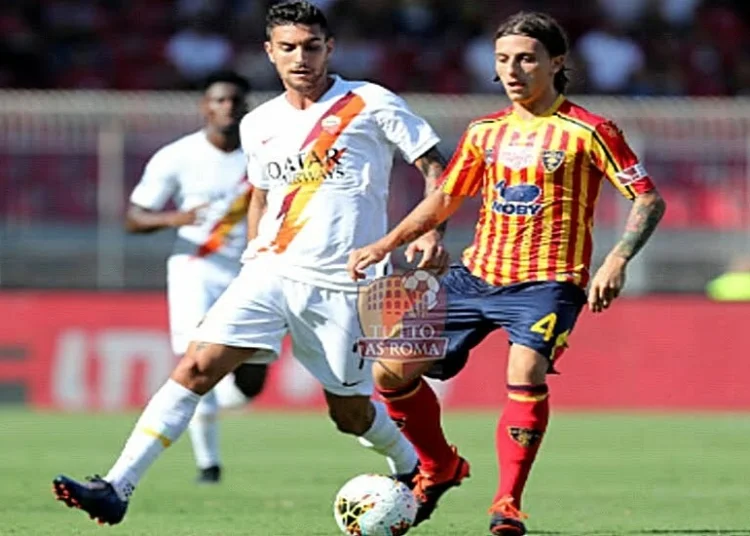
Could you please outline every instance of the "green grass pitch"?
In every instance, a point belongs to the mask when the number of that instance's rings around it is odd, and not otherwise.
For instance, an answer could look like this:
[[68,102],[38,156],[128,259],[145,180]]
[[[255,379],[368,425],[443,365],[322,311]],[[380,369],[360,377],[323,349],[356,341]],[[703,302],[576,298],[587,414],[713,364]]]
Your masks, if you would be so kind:
[[[138,488],[123,525],[100,528],[79,511],[68,509],[53,500],[50,481],[59,471],[77,477],[108,470],[135,420],[135,415],[44,414],[2,409],[0,419],[0,535],[29,536],[103,535],[152,536],[338,535],[332,516],[332,499],[341,484],[356,474],[386,469],[380,457],[360,447],[355,439],[340,435],[322,414],[246,413],[223,416],[222,441],[227,478],[220,486],[200,487],[193,484],[194,471],[188,437],[184,437],[160,459]],[[524,507],[529,514],[530,535],[590,536],[727,534],[737,536],[750,535],[750,415],[647,415],[558,413],[554,418],[528,486]],[[409,533],[415,536],[478,536],[487,535],[487,508],[495,487],[496,473],[493,443],[495,416],[491,414],[451,414],[445,417],[447,433],[472,464],[472,478],[445,496],[433,519]]]

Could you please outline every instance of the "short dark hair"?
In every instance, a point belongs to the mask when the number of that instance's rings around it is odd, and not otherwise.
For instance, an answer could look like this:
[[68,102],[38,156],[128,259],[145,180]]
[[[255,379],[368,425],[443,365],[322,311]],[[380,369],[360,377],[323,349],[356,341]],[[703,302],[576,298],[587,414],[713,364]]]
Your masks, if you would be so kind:
[[[552,17],[544,13],[521,11],[510,17],[501,23],[495,35],[495,40],[508,35],[520,35],[530,37],[541,42],[551,57],[555,57],[566,54],[569,49],[568,38],[562,26]],[[564,65],[561,70],[556,73],[554,80],[555,89],[560,93],[564,93],[569,81],[566,73],[567,69]]]
[[318,7],[311,3],[303,0],[293,0],[274,4],[269,9],[266,16],[266,34],[270,40],[272,28],[279,26],[298,24],[309,26],[318,25],[327,39],[332,36],[326,16]]
[[223,70],[209,74],[204,80],[201,88],[204,93],[209,90],[210,87],[217,83],[227,83],[235,85],[245,94],[249,93],[252,88],[248,79],[234,71],[228,70]]

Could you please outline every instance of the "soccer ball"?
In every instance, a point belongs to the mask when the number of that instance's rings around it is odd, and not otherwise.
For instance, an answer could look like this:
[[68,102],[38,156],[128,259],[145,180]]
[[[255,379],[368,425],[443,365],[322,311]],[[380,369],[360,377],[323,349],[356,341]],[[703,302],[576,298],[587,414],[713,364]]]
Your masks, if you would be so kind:
[[334,503],[334,517],[343,534],[351,536],[401,536],[407,533],[415,519],[417,508],[417,503],[410,489],[404,484],[390,477],[376,474],[364,474],[353,478],[344,484],[337,494]]
[[437,304],[438,293],[440,289],[440,284],[437,278],[429,272],[424,270],[416,270],[403,276],[403,288],[414,298],[416,311],[424,313],[427,310],[433,309]]

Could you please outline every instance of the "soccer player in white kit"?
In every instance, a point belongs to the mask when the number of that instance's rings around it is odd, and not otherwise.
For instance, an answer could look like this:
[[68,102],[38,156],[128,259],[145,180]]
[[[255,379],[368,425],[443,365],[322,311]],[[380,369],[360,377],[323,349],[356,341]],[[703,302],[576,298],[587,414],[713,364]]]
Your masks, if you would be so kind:
[[[200,109],[205,121],[204,127],[161,148],[150,159],[139,182],[131,194],[125,229],[134,233],[148,233],[167,228],[177,228],[176,240],[167,264],[167,287],[171,343],[176,356],[186,353],[192,331],[239,272],[241,266],[240,257],[247,244],[247,212],[252,187],[247,179],[246,159],[240,146],[239,123],[247,111],[248,80],[235,73],[226,71],[213,74],[204,83]],[[263,365],[242,365],[237,374],[230,374],[202,397],[189,428],[200,483],[218,482],[221,474],[217,420],[219,407],[228,407],[251,398],[261,391],[267,368]],[[178,207],[174,212],[163,209],[170,200]]]
[[[104,478],[94,477],[83,483],[60,474],[53,483],[57,498],[69,506],[81,508],[100,523],[115,524],[123,519],[134,488],[153,461],[184,432],[202,396],[242,363],[268,363],[278,355],[283,336],[290,334],[294,356],[321,382],[332,420],[340,431],[351,434],[390,460],[392,471],[403,478],[416,474],[417,454],[388,415],[382,403],[372,401],[371,362],[359,358],[354,343],[362,334],[357,315],[357,287],[345,272],[349,253],[383,236],[387,227],[387,202],[392,161],[396,149],[425,175],[429,194],[443,170],[444,161],[436,149],[439,138],[424,120],[414,115],[402,99],[374,83],[346,81],[328,73],[328,59],[334,47],[324,14],[309,2],[296,1],[273,5],[268,11],[266,52],[276,67],[286,92],[248,113],[240,127],[243,148],[248,157],[248,177],[254,187],[248,218],[250,242],[245,253],[243,270],[213,306],[193,336],[193,342],[165,385],[152,397],[114,466]],[[441,268],[448,262],[437,230],[417,239],[407,250],[407,258],[421,252],[420,267]],[[366,274],[370,280],[376,276],[375,267]]]

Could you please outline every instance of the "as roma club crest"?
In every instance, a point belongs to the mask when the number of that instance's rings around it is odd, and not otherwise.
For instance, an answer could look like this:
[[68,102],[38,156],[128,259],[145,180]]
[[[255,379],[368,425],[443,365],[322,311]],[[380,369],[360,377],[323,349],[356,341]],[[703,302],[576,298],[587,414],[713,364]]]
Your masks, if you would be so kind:
[[544,150],[542,153],[542,163],[544,168],[547,172],[552,173],[558,169],[563,162],[565,157],[565,152],[561,150]]
[[342,123],[342,119],[335,115],[331,115],[326,117],[321,120],[321,126],[323,130],[332,135],[336,135],[339,131]]
[[357,340],[355,348],[364,359],[415,360],[438,360],[445,357],[448,339],[443,336],[446,306],[446,292],[435,275],[425,270],[417,270],[398,275],[392,275],[376,279],[358,289],[357,306],[359,321],[363,336]]

